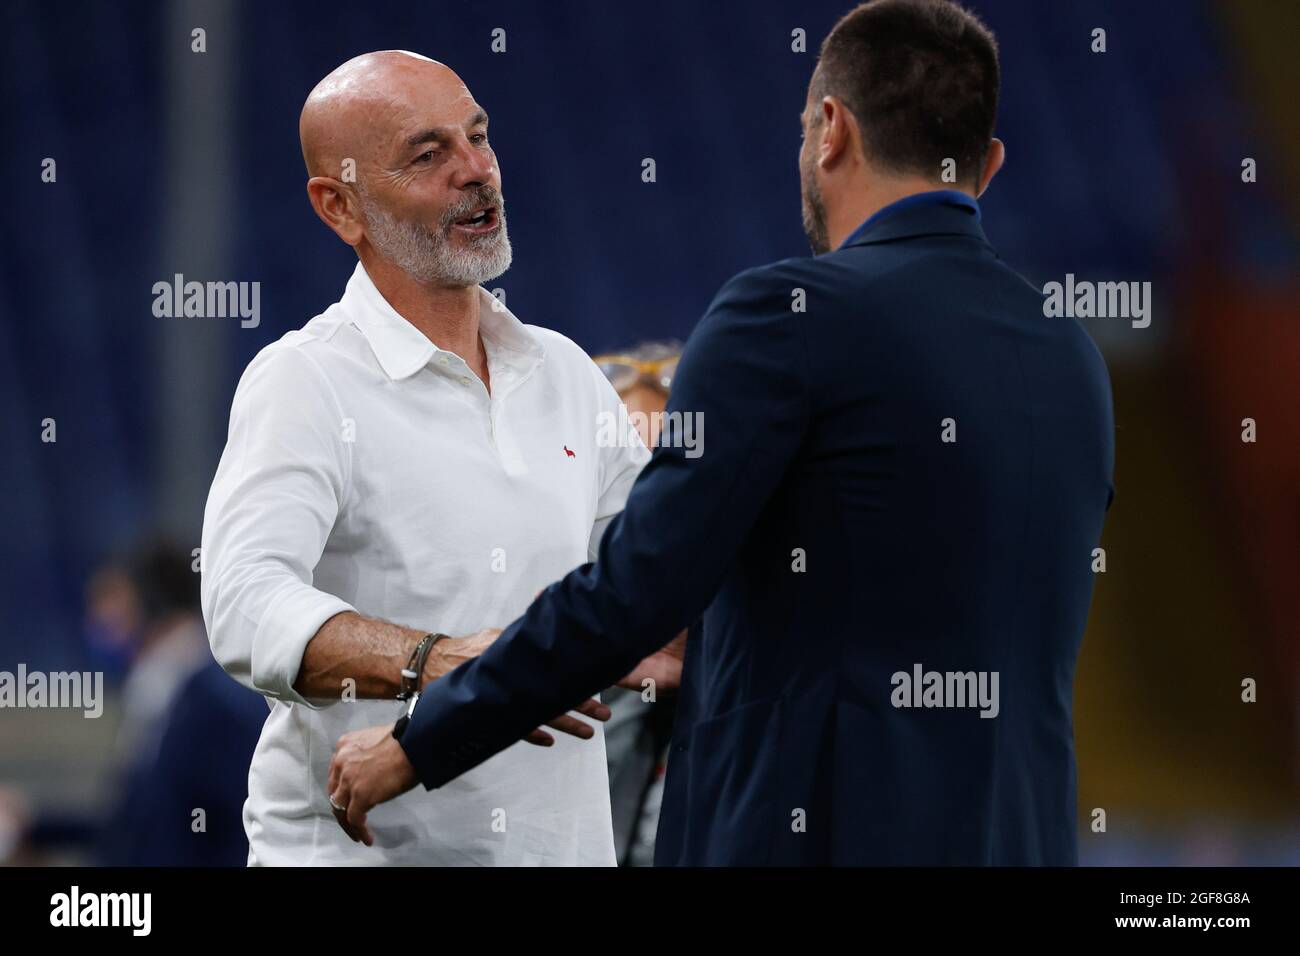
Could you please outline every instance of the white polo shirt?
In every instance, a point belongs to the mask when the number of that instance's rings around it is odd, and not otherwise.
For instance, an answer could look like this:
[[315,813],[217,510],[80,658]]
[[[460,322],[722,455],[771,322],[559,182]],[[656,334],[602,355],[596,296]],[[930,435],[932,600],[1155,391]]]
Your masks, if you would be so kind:
[[268,697],[271,710],[252,761],[244,818],[253,864],[614,865],[604,734],[585,742],[557,732],[551,749],[518,743],[436,792],[417,788],[369,814],[375,847],[352,843],[333,819],[326,796],[327,770],[335,743],[344,732],[395,721],[404,707],[399,701],[306,701],[293,690],[305,645],[328,618],[347,609],[415,628],[461,636],[486,627],[504,627],[523,612],[537,592],[594,556],[602,529],[621,508],[648,452],[635,436],[618,447],[598,447],[601,413],[617,415],[620,398],[584,352],[559,333],[523,324],[483,289],[480,325],[490,373],[491,394],[460,357],[439,349],[388,304],[359,263],[341,300],[304,326],[263,349],[246,369],[233,399],[227,443],[206,504],[202,542],[202,605],[214,656],[232,676]]

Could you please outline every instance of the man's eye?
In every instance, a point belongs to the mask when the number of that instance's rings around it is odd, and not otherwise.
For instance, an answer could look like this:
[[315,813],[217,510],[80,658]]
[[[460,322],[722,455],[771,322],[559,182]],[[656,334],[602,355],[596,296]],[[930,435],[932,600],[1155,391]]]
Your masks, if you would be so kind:
[[434,154],[434,150],[428,150],[416,158],[415,162],[420,163],[430,162]]
[[482,143],[487,141],[487,135],[484,133],[475,133],[470,138],[471,142]]

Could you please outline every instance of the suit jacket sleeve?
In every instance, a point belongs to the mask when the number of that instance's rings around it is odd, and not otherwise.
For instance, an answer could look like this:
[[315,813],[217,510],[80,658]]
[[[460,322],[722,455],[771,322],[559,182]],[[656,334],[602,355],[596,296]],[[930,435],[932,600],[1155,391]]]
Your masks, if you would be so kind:
[[791,309],[794,280],[788,268],[780,264],[743,273],[723,287],[688,342],[678,369],[660,443],[600,545],[598,562],[581,566],[544,592],[486,653],[427,686],[401,742],[425,787],[438,788],[521,738],[526,733],[614,683],[696,618],[711,600],[755,520],[786,473],[801,444],[810,418],[802,314]]

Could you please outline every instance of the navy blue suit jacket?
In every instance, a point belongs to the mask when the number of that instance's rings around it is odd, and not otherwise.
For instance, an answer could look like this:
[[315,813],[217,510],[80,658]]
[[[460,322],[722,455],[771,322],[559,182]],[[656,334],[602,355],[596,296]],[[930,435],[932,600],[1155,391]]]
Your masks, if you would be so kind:
[[[971,208],[922,202],[877,217],[832,253],[746,270],[724,286],[691,336],[680,363],[668,411],[704,415],[703,454],[660,446],[601,544],[599,558],[549,587],[485,654],[430,685],[401,741],[423,784],[434,789],[518,740],[528,731],[612,683],[704,612],[689,641],[657,846],[658,864],[1074,864],[1077,856],[1072,681],[1093,587],[1091,563],[1112,493],[1113,423],[1108,372],[1090,337],[1073,319],[1044,317],[1041,294],[998,259]],[[898,676],[922,672],[997,675],[997,707],[922,706],[921,686],[904,693]],[[953,705],[964,680],[946,679],[931,701]]]

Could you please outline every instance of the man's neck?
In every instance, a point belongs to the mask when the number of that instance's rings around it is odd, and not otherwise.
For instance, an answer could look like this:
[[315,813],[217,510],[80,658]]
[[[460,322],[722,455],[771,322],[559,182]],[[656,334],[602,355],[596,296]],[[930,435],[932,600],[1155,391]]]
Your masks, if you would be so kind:
[[459,355],[490,390],[485,348],[480,337],[480,295],[478,286],[460,287],[447,287],[417,282],[403,270],[368,250],[363,250],[360,255],[361,261],[374,285],[396,312],[409,322],[438,348]]
[[969,190],[955,184],[935,183],[920,177],[908,177],[893,179],[877,179],[854,188],[842,202],[835,204],[827,203],[827,234],[831,251],[837,249],[851,233],[870,217],[888,205],[911,195],[945,189],[957,189],[965,193]]

